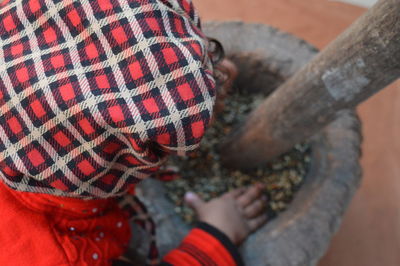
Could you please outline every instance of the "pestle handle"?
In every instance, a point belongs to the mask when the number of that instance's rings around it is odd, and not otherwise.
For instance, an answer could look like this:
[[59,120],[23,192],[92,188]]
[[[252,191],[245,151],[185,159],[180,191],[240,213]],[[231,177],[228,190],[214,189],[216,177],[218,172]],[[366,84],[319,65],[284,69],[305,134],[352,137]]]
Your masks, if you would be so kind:
[[289,79],[251,113],[241,128],[228,137],[221,145],[223,162],[226,167],[246,169],[255,167],[261,163],[274,158],[289,150],[296,144],[305,140],[319,131],[336,118],[336,113],[341,110],[355,107],[400,77],[400,0],[380,0],[367,12],[356,21],[334,41],[299,71]]

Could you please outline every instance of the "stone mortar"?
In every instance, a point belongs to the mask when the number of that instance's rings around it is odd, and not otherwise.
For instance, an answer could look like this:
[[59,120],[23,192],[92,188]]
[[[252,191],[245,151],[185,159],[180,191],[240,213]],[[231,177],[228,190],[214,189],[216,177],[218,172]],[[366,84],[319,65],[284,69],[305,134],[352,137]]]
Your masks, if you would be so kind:
[[[288,209],[264,226],[249,238],[240,248],[246,265],[255,266],[295,266],[316,265],[327,249],[332,237],[339,228],[343,215],[360,183],[361,177],[361,169],[359,164],[361,139],[360,122],[354,110],[343,110],[337,114],[337,119],[323,130],[311,138],[312,148],[311,166],[304,183],[294,198]],[[236,22],[213,22],[203,25],[206,34],[221,41],[228,56],[238,64],[240,73],[235,86],[253,92],[262,90],[267,94],[274,90],[286,79],[292,75],[310,60],[318,51],[306,42],[296,37],[265,25]],[[165,190],[161,182],[149,179],[139,185],[138,194],[147,206],[157,225],[157,239],[159,248],[162,255],[175,248],[190,229],[174,211],[174,206],[165,198]],[[132,248],[137,250],[139,254],[145,254],[146,236],[133,224]]]

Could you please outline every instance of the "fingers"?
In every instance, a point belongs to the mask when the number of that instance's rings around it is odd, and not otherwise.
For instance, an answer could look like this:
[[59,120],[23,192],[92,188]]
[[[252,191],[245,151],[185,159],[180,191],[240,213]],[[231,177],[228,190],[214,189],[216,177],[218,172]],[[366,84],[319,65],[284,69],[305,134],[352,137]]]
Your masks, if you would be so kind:
[[244,208],[243,213],[246,217],[247,218],[254,218],[264,211],[265,211],[266,206],[267,202],[267,199],[265,195],[262,196],[257,200],[254,201],[250,204]]
[[250,204],[260,197],[262,193],[265,186],[263,184],[259,183],[255,185],[254,185],[249,188],[241,195],[237,198],[238,205],[242,208],[244,209],[245,208]]
[[195,193],[191,192],[187,192],[185,195],[184,199],[186,204],[193,209],[196,210],[196,211],[200,209],[203,204],[205,204],[205,202]]
[[236,189],[228,193],[232,193],[232,195],[235,199],[236,198],[243,194],[246,190],[246,188],[243,187]]
[[251,232],[253,232],[257,230],[257,229],[263,225],[264,225],[267,220],[267,215],[265,214],[258,216],[255,218],[248,221],[248,225],[250,229]]

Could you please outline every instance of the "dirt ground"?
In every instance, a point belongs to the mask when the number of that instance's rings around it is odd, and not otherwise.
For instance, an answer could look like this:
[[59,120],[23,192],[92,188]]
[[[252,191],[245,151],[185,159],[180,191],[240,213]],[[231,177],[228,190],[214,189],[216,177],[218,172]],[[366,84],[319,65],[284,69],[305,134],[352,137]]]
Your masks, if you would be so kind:
[[[332,242],[331,248],[318,266],[396,266],[400,264],[400,209],[400,81],[392,85],[357,108],[363,123],[363,132],[364,138],[362,163],[364,174],[364,180],[346,215],[341,228]],[[321,49],[331,41],[358,17],[364,13],[365,9],[341,3],[325,0],[233,0],[194,0],[204,21],[211,20],[241,20],[249,22],[265,23],[294,34],[302,38]]]

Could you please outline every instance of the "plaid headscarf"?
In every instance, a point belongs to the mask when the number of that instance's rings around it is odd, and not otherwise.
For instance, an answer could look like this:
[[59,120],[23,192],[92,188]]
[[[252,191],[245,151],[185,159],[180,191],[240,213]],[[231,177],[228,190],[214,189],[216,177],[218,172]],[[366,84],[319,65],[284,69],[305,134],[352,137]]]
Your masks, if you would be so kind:
[[4,0],[0,6],[0,177],[7,185],[16,190],[84,198],[107,198],[124,194],[133,185],[157,171],[168,153],[184,154],[197,148],[211,117],[215,98],[215,84],[212,66],[208,53],[208,41],[201,31],[199,18],[190,0]]

